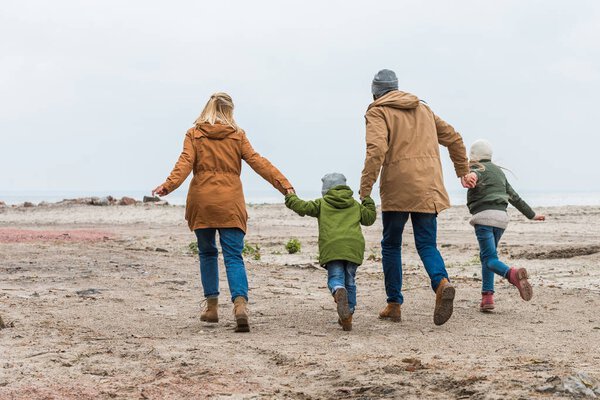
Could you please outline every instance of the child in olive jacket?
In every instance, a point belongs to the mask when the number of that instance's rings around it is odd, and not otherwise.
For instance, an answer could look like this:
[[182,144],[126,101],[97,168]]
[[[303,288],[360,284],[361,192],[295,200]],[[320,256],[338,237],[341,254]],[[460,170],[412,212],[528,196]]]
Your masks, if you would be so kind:
[[472,216],[470,223],[474,226],[480,249],[480,256],[482,268],[482,299],[479,311],[488,312],[494,309],[494,273],[505,278],[519,290],[520,295],[524,300],[529,301],[533,295],[532,287],[528,281],[528,274],[525,268],[510,268],[498,259],[497,246],[509,222],[509,217],[506,210],[509,203],[516,208],[529,219],[541,221],[545,220],[544,215],[537,215],[525,201],[521,199],[508,182],[502,169],[492,162],[492,149],[490,144],[483,140],[478,140],[471,146],[470,155],[471,170],[477,174],[478,178],[476,186],[468,190],[467,197],[467,205]]
[[352,330],[352,317],[356,304],[356,292],[355,277],[357,268],[363,261],[364,257],[365,241],[361,231],[361,224],[367,226],[372,225],[376,219],[376,207],[371,197],[364,197],[362,204],[353,199],[353,192],[346,184],[346,179],[343,174],[335,173],[325,175],[322,179],[323,184],[322,191],[323,197],[312,201],[303,201],[294,194],[287,194],[285,200],[286,206],[301,216],[307,215],[318,218],[319,232],[319,262],[328,272],[328,287],[337,303],[338,321],[344,330]]

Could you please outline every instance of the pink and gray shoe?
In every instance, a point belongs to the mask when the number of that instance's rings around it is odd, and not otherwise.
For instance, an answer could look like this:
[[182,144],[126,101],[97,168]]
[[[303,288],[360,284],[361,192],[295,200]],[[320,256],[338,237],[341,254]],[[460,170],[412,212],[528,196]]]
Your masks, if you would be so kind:
[[480,306],[480,311],[483,312],[491,312],[495,307],[494,305],[493,292],[482,292],[482,300]]
[[531,284],[528,281],[528,274],[526,268],[510,268],[507,278],[512,285],[516,286],[519,291],[520,295],[523,300],[528,301],[533,297],[533,292]]

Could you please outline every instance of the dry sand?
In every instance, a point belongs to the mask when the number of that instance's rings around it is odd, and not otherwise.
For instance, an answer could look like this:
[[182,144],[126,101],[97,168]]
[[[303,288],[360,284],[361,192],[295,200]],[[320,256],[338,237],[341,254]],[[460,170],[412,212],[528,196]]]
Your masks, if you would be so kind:
[[[212,325],[198,320],[202,298],[197,259],[187,248],[194,238],[185,225],[183,207],[137,205],[100,207],[88,206],[0,207],[0,315],[8,327],[0,331],[0,399],[57,399],[118,398],[150,399],[265,398],[313,399],[443,398],[514,399],[569,397],[568,393],[554,393],[553,383],[580,371],[600,379],[600,207],[558,207],[539,210],[549,217],[546,223],[531,223],[511,209],[512,222],[501,244],[501,255],[510,264],[529,268],[535,293],[532,302],[522,302],[514,288],[497,278],[496,313],[479,313],[480,273],[477,244],[464,207],[454,207],[439,217],[439,245],[457,289],[454,315],[446,325],[435,327],[432,318],[434,296],[414,247],[411,227],[407,226],[403,253],[405,302],[401,324],[379,321],[376,314],[385,302],[380,256],[381,219],[365,230],[368,260],[358,269],[358,303],[353,332],[343,332],[337,324],[333,301],[326,288],[326,272],[316,265],[316,220],[297,216],[280,205],[251,205],[248,243],[260,246],[261,260],[247,259],[250,287],[251,333],[234,334],[231,303],[223,269],[221,275],[220,323]],[[287,255],[283,245],[294,236],[302,242],[301,254]]]

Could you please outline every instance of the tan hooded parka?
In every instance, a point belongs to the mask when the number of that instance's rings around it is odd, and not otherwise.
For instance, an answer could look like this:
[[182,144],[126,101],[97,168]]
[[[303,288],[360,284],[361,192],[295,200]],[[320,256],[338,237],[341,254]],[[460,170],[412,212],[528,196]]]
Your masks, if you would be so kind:
[[412,94],[394,90],[379,98],[369,105],[366,115],[366,157],[361,179],[360,192],[361,197],[370,195],[374,184],[381,173],[380,182],[380,192],[382,204],[382,211],[394,211],[438,213],[450,206],[449,198],[444,186],[439,146],[440,144],[448,148],[457,176],[461,178],[470,172],[465,148],[462,138],[453,127],[434,114],[429,107]]

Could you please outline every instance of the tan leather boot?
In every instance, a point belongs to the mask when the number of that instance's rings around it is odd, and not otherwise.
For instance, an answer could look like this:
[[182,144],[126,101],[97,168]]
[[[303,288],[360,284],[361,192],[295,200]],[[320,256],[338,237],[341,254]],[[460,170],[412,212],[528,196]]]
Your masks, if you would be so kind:
[[341,326],[344,331],[351,331],[352,329],[352,314],[350,314],[348,318],[344,319],[339,318],[338,320],[338,324]]
[[205,322],[216,323],[218,322],[218,297],[211,297],[206,299],[206,308],[202,313],[200,319]]
[[440,283],[436,291],[436,299],[434,313],[434,325],[442,325],[449,320],[453,312],[453,302],[455,295],[455,289],[446,278],[443,278]]
[[234,299],[234,315],[236,322],[236,327],[235,332],[249,332],[250,328],[248,323],[247,302],[245,298],[240,296]]
[[379,313],[379,318],[381,319],[385,319],[390,320],[394,322],[401,322],[401,306],[399,303],[395,303],[391,302],[393,303],[388,303],[384,309]]

